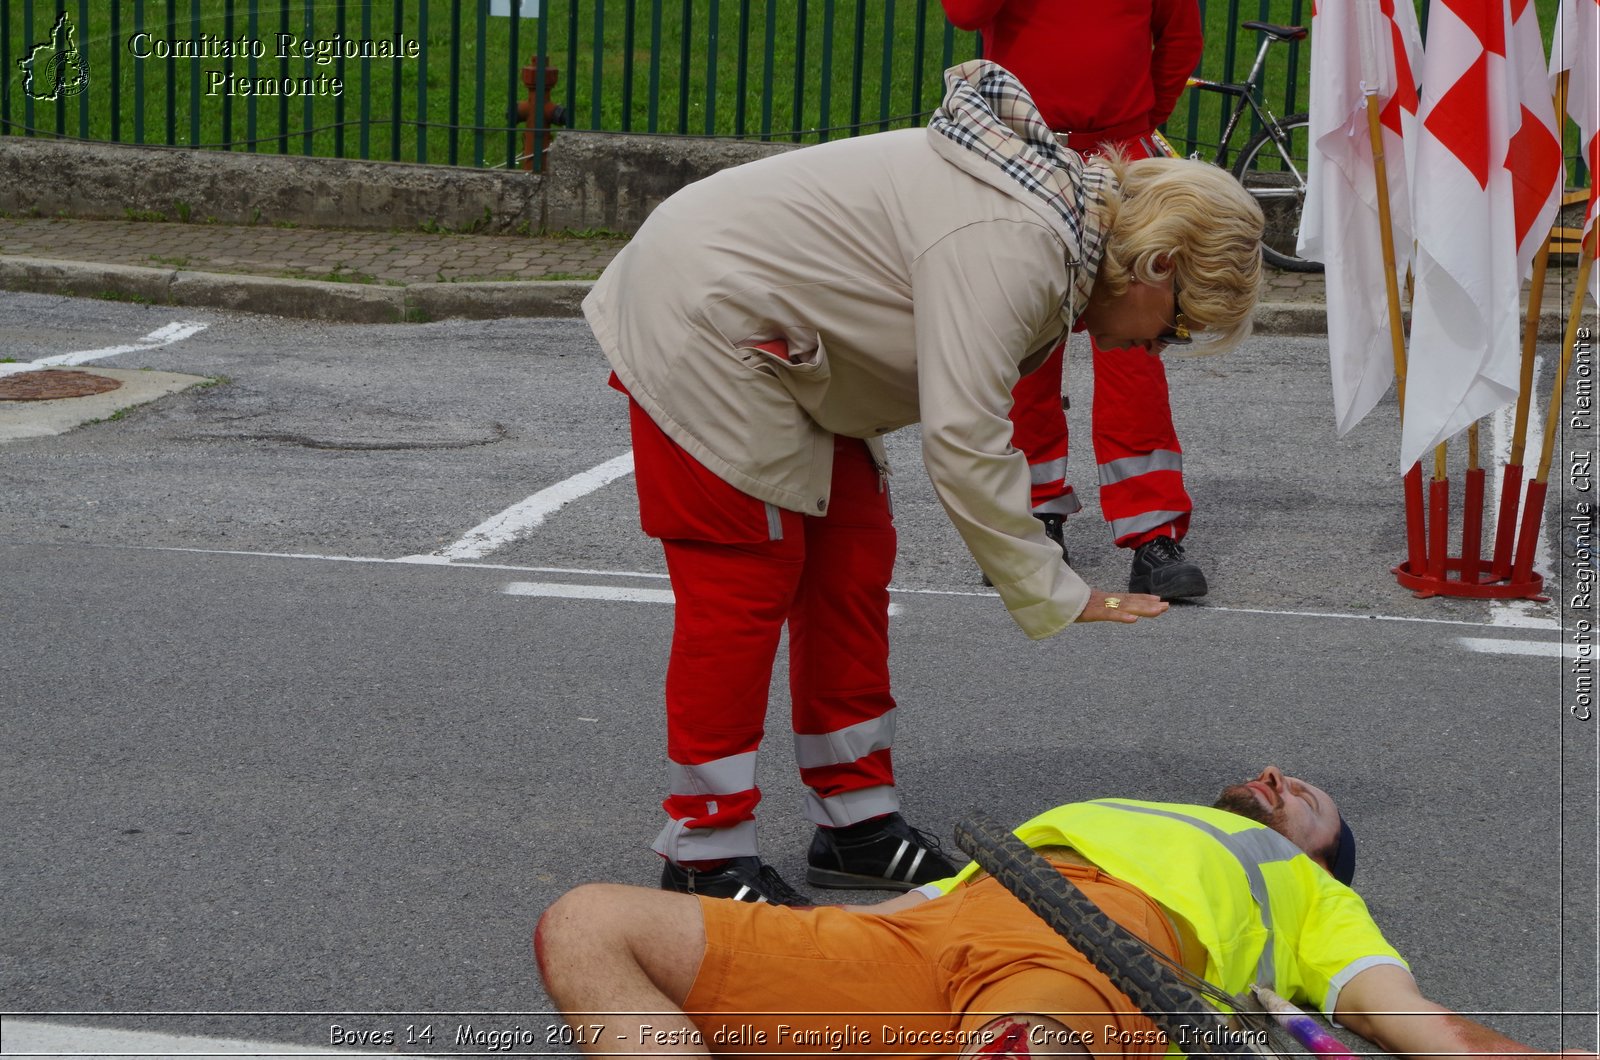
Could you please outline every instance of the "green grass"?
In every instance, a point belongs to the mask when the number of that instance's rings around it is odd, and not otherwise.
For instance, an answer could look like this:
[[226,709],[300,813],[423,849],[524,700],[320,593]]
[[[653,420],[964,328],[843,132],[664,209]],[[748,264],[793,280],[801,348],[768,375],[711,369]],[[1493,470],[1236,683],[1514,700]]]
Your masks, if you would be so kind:
[[[569,110],[574,128],[760,137],[770,68],[770,126],[790,139],[844,135],[848,127],[901,124],[936,101],[948,35],[935,0],[749,0],[692,0],[687,28],[682,0],[544,0],[546,18],[534,20],[479,16],[487,0],[267,0],[10,0],[0,30],[5,97],[0,109],[6,132],[33,131],[101,140],[345,157],[499,165],[524,148],[521,128],[511,128],[511,107],[528,96],[519,71],[540,46],[560,78],[550,97]],[[28,99],[17,61],[49,36],[59,5],[72,20],[89,75],[87,90],[54,103]],[[416,59],[279,57],[278,34],[302,40],[391,40],[397,33],[421,47]],[[342,95],[256,96],[227,91],[231,78],[340,78]],[[263,57],[164,58],[154,52],[168,43],[207,38],[261,42]],[[974,54],[974,36],[948,32],[954,62]],[[771,62],[765,58],[768,9],[773,10]],[[913,17],[923,8],[921,53]],[[803,35],[796,22],[801,7],[807,11]],[[631,41],[625,13],[635,10]],[[597,10],[604,16],[602,31],[594,33]],[[748,76],[739,76],[742,51]]]
[[[539,49],[559,75],[550,100],[568,109],[571,127],[609,132],[676,133],[810,142],[923,122],[941,94],[941,71],[976,54],[976,36],[948,28],[937,0],[543,0],[543,19],[488,17],[486,0],[9,0],[0,23],[0,130],[141,143],[303,155],[503,166],[525,151],[524,134],[509,118],[512,106],[527,97],[519,69]],[[1257,34],[1236,28],[1242,19],[1309,23],[1308,0],[1201,0],[1208,42],[1199,73],[1210,78],[1242,77],[1255,53]],[[88,88],[58,102],[35,102],[24,94],[18,60],[44,40],[61,9],[73,20],[88,72]],[[1213,154],[1222,126],[1222,96],[1192,91],[1180,100],[1168,133],[1181,150]],[[1308,49],[1277,46],[1271,51],[1263,97],[1279,115],[1307,109]],[[417,41],[417,58],[279,57],[278,34],[306,40]],[[203,39],[261,42],[263,58],[136,58],[130,48],[139,32],[145,53],[176,41]],[[229,78],[340,79],[344,93],[296,97],[244,95],[226,88]],[[1558,0],[1535,0],[1548,36]],[[1251,133],[1248,121],[1232,142],[1240,148]]]

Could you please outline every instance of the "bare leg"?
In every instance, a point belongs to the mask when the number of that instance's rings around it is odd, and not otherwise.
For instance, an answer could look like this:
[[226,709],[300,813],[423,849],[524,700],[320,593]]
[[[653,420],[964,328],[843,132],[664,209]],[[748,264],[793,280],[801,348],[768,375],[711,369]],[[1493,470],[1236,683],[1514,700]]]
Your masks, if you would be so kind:
[[576,888],[559,899],[542,915],[534,935],[535,954],[548,992],[577,1034],[584,1052],[709,1056],[697,1029],[682,1010],[706,949],[705,933],[698,900],[693,896],[621,885],[591,884]]

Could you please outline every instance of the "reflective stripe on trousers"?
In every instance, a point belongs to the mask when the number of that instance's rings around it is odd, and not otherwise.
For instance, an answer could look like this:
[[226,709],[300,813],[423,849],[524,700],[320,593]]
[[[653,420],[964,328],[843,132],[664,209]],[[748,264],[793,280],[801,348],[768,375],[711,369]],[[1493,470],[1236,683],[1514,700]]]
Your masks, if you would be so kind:
[[[837,439],[831,501],[827,517],[778,513],[778,539],[725,542],[694,538],[662,538],[676,603],[666,691],[668,759],[672,764],[672,789],[662,804],[670,819],[656,840],[656,849],[676,862],[755,854],[753,814],[761,795],[754,778],[754,755],[762,740],[774,659],[785,624],[789,633],[792,727],[803,744],[800,774],[808,788],[807,813],[816,824],[846,824],[895,809],[890,748],[893,703],[888,674],[888,586],[895,556],[895,533],[878,468],[859,439]],[[773,537],[772,508],[764,514],[761,537]],[[657,461],[669,476],[676,468],[674,461]],[[700,481],[701,493],[718,488]],[[671,492],[671,480],[655,486]],[[836,744],[835,754],[818,751]]]

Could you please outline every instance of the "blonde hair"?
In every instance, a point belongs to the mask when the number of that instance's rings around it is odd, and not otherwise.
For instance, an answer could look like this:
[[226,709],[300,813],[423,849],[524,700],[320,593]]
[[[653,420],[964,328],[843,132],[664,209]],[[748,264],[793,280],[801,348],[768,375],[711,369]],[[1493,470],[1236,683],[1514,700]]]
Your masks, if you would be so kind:
[[1112,296],[1121,295],[1132,281],[1158,285],[1172,271],[1191,330],[1209,332],[1184,352],[1216,353],[1236,346],[1249,335],[1264,273],[1260,247],[1265,220],[1257,202],[1229,173],[1213,165],[1195,160],[1161,157],[1123,162],[1119,157],[1100,159],[1118,175],[1121,193],[1110,205],[1108,242],[1096,281]]

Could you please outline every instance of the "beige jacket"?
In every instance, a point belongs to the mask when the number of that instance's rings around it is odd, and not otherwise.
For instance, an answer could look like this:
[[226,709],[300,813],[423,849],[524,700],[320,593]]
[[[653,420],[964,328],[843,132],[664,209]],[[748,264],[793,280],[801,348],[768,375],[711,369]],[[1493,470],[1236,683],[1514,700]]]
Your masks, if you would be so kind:
[[[819,516],[828,509],[833,434],[865,439],[883,465],[880,435],[920,421],[924,464],[943,506],[1016,621],[1031,638],[1047,637],[1074,621],[1090,592],[1031,516],[1026,458],[1011,446],[1010,392],[1022,373],[1037,366],[1081,311],[1093,281],[1062,221],[993,166],[923,128],[871,135],[797,150],[718,173],[681,191],[659,206],[596,284],[583,309],[609,361],[632,395],[678,444],[738,489],[786,509]],[[789,360],[752,348],[753,342],[786,338]]]

